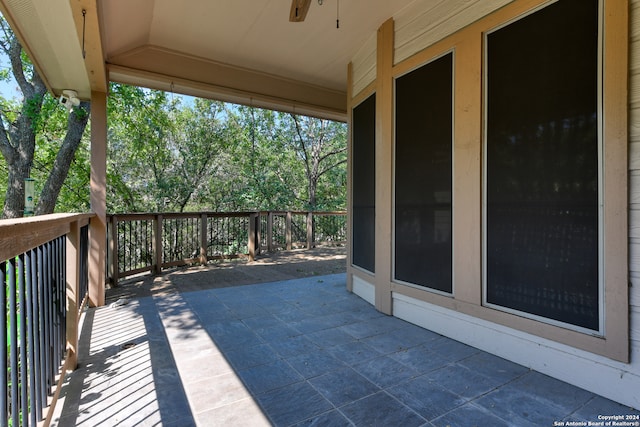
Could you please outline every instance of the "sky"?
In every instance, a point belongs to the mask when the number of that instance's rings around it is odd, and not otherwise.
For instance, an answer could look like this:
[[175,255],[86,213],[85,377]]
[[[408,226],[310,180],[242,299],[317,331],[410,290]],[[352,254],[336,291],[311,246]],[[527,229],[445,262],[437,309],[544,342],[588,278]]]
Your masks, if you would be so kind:
[[[9,81],[0,81],[0,95],[5,98],[9,99],[14,98],[21,98],[21,92],[17,89],[18,85],[13,78],[11,73],[9,73],[10,79]],[[4,70],[6,69],[10,69],[9,61],[4,52],[0,51],[0,69]]]

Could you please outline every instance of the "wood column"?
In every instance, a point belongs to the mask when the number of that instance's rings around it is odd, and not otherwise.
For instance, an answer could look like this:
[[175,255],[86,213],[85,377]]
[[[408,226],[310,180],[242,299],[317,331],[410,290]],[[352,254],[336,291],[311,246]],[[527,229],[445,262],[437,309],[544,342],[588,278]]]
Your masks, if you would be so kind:
[[375,252],[375,305],[378,310],[386,314],[392,315],[391,275],[392,249],[392,219],[393,145],[393,79],[392,74],[394,42],[394,22],[391,17],[378,29],[377,38],[376,110],[376,179],[375,183],[376,187]]
[[91,158],[90,195],[91,211],[97,215],[91,219],[89,231],[90,241],[89,264],[89,301],[91,306],[101,306],[105,304],[106,254],[107,247],[106,238],[106,166],[107,144],[107,93],[92,91],[91,98]]

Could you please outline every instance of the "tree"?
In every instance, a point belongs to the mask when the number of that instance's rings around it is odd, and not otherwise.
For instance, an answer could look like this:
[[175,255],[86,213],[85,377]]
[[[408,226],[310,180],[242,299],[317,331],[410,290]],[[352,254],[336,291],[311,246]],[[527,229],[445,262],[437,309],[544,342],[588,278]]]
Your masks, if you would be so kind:
[[202,99],[184,99],[164,92],[112,83],[108,103],[109,124],[108,167],[108,211],[115,213],[123,212],[207,210],[214,211],[263,210],[344,209],[346,198],[346,125],[339,123]]
[[330,173],[337,173],[337,178],[328,179],[327,191],[334,187],[344,188],[346,180],[346,173],[342,173],[346,164],[346,153],[347,149],[346,140],[346,126],[340,123],[327,120],[289,114],[289,118],[293,125],[293,129],[290,141],[304,167],[307,186],[308,204],[308,210],[316,210],[319,206],[319,190],[322,178],[329,178]]
[[[46,99],[51,98],[43,81],[26,56],[19,42],[4,19],[0,17],[0,49],[10,60],[11,72],[23,95],[22,103],[3,102],[0,114],[0,151],[6,164],[8,177],[2,217],[11,218],[23,216],[24,208],[24,180],[30,176],[34,161],[37,136],[42,127],[43,121],[42,108]],[[89,116],[89,103],[84,102],[69,114],[65,135],[55,158],[52,169],[47,178],[36,206],[36,214],[44,214],[54,212],[55,204],[87,125]]]

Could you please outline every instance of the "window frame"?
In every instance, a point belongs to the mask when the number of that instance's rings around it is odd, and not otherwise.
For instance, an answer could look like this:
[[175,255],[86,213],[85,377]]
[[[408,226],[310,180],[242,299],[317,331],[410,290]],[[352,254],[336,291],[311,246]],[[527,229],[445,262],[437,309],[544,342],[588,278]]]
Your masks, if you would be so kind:
[[606,316],[605,305],[605,267],[603,255],[605,225],[604,220],[604,159],[603,104],[604,100],[603,91],[603,45],[604,31],[603,0],[598,0],[598,40],[597,63],[597,99],[596,104],[597,114],[598,198],[597,202],[598,216],[598,308],[599,326],[597,331],[576,325],[493,303],[488,302],[488,241],[487,237],[488,206],[487,202],[488,182],[488,109],[489,96],[488,83],[488,71],[490,67],[488,56],[488,36],[508,26],[534,14],[559,1],[555,0],[540,5],[495,27],[483,32],[483,71],[482,75],[483,95],[482,101],[483,105],[482,168],[482,305],[490,308],[583,333],[600,337],[604,337]]
[[[392,283],[398,284],[444,296],[451,297],[455,296],[455,270],[454,266],[455,242],[455,217],[454,213],[455,209],[454,197],[455,185],[455,155],[456,99],[455,95],[456,91],[456,51],[454,46],[425,61],[393,76],[393,135],[392,172],[393,180],[392,185],[391,242],[392,248],[391,271],[391,279]],[[451,292],[447,292],[425,285],[421,285],[396,278],[396,177],[397,161],[396,151],[397,143],[396,139],[397,135],[396,120],[397,108],[396,85],[398,79],[422,67],[430,64],[450,54],[452,64],[451,85],[451,158],[451,265]]]
[[[602,255],[600,259],[604,276],[603,317],[605,321],[602,337],[591,332],[578,331],[483,305],[483,143],[484,139],[483,34],[557,0],[515,0],[465,27],[446,36],[411,56],[392,65],[390,71],[378,70],[378,76],[398,76],[452,49],[456,51],[454,134],[454,185],[453,205],[454,295],[440,295],[421,287],[394,282],[389,270],[389,276],[375,278],[377,296],[389,283],[391,292],[441,307],[455,313],[506,327],[518,334],[545,345],[572,351],[583,351],[625,363],[629,362],[630,336],[628,274],[628,139],[629,7],[628,0],[601,0],[602,42],[601,115],[603,174],[601,195],[603,199]],[[388,206],[380,209],[392,211],[393,199],[389,199]],[[391,211],[385,222],[392,228]]]

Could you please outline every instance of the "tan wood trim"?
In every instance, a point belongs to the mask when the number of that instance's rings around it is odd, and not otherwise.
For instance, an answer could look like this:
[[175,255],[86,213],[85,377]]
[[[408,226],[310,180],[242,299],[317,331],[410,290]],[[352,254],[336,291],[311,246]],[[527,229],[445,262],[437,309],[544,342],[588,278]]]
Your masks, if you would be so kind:
[[[346,92],[328,89],[306,83],[230,66],[180,54],[148,46],[131,54],[109,59],[108,72],[110,81],[168,91],[173,87],[173,92],[199,97],[217,99],[222,101],[306,115],[344,122],[346,118]],[[158,71],[167,63],[175,64],[171,77]]]
[[81,274],[80,269],[80,258],[82,255],[80,252],[80,230],[81,226],[78,222],[74,222],[71,226],[66,241],[66,309],[67,313],[66,320],[66,331],[67,361],[69,369],[73,370],[77,367],[78,351],[78,340],[79,334],[78,330],[79,322],[79,286]]
[[[347,239],[347,254],[346,258],[347,274],[347,280],[346,287],[349,292],[353,291],[352,265],[353,259],[352,247],[351,242],[353,218],[353,202],[352,198],[353,194],[353,186],[351,177],[353,176],[353,110],[354,106],[353,91],[353,63],[349,62],[347,69],[347,127],[348,131],[347,138],[347,178],[347,193],[346,197],[347,209],[346,233]],[[287,217],[287,247],[289,247],[290,238],[289,235],[289,217]]]
[[25,218],[0,220],[0,261],[7,260],[68,233],[70,228],[70,224],[77,221],[86,221],[94,215],[90,214],[52,214]]
[[[623,362],[629,362],[628,275],[627,165],[628,125],[627,113],[628,87],[628,0],[604,0],[605,8],[604,126],[604,192],[605,212],[603,262],[605,273],[605,337],[596,336],[482,306],[482,145],[483,141],[482,56],[483,34],[551,2],[547,0],[517,0],[505,6],[394,66],[388,67],[394,53],[389,51],[387,29],[394,25],[391,20],[382,25],[378,33],[377,72],[376,81],[358,94],[349,94],[350,108],[363,100],[373,92],[377,92],[376,123],[376,276],[348,265],[348,277],[358,276],[376,285],[376,308],[390,314],[387,297],[393,291],[469,315]],[[454,185],[454,297],[443,296],[415,287],[394,283],[391,279],[392,247],[392,160],[393,120],[391,112],[393,101],[392,79],[436,58],[449,50],[455,51]]]
[[[75,0],[69,2],[73,15],[80,43],[85,39],[85,51],[86,55],[84,61],[91,90],[107,93],[108,89],[107,73],[104,59],[104,55],[100,31],[100,20],[98,16],[98,9],[97,0]],[[83,22],[83,9],[86,13],[84,18],[87,22]],[[83,36],[83,27],[85,33]]]
[[482,39],[480,34],[458,41],[454,49],[455,64],[454,68],[455,80],[454,118],[453,215],[453,260],[454,294],[456,299],[479,305],[482,303],[482,291],[479,280],[482,276],[482,229],[481,225],[482,209],[482,127],[482,87],[480,71],[482,67]]
[[386,314],[392,314],[392,297],[390,283],[391,278],[392,242],[392,227],[393,143],[393,80],[392,75],[394,40],[394,23],[392,17],[378,29],[377,40],[376,109],[376,198],[375,233],[376,238],[375,251],[375,303],[377,309]]
[[608,340],[603,338],[594,336],[576,331],[526,318],[498,310],[466,302],[453,298],[436,294],[431,292],[426,292],[416,287],[395,283],[391,285],[393,291],[412,298],[449,309],[484,320],[536,336],[617,360],[610,352]]
[[629,362],[629,312],[620,308],[629,307],[628,270],[628,218],[627,214],[628,200],[627,164],[628,126],[628,62],[629,6],[627,0],[606,0],[604,4],[604,24],[605,28],[604,47],[603,114],[604,204],[604,239],[603,258],[605,289],[605,334],[607,345],[606,353],[616,360]]
[[73,365],[73,358],[69,356],[69,351],[67,351],[67,356],[57,376],[57,379],[55,389],[53,396],[48,398],[48,404],[46,410],[46,416],[44,420],[39,424],[43,427],[49,427],[53,421],[53,417],[55,413],[55,408],[59,400],[60,395],[62,387],[64,383],[66,373],[75,369]]
[[106,190],[107,186],[106,177],[107,141],[107,95],[103,92],[92,91],[91,102],[91,168],[90,195],[91,207],[95,215],[90,224],[89,275],[89,301],[92,306],[101,306],[105,304],[105,285],[106,277],[105,270],[107,245],[106,240]]

